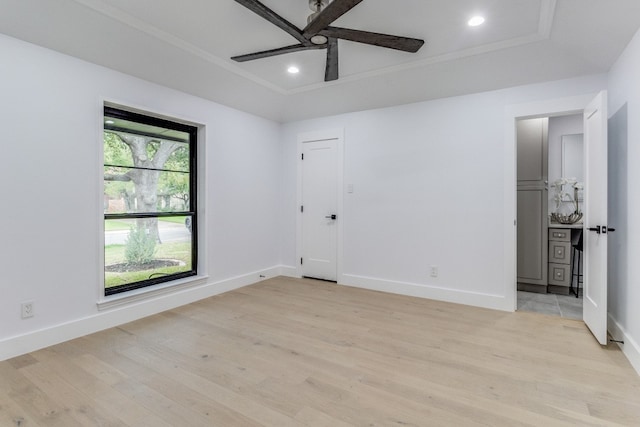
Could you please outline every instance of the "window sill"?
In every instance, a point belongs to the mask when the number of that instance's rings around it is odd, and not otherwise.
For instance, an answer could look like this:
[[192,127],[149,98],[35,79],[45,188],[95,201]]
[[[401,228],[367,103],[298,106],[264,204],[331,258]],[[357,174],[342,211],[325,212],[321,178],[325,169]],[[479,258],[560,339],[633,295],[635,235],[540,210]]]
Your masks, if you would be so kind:
[[151,299],[155,297],[164,295],[206,284],[208,276],[198,275],[170,282],[134,290],[120,294],[112,295],[100,298],[96,303],[99,311],[105,310],[120,306],[127,305],[134,303]]

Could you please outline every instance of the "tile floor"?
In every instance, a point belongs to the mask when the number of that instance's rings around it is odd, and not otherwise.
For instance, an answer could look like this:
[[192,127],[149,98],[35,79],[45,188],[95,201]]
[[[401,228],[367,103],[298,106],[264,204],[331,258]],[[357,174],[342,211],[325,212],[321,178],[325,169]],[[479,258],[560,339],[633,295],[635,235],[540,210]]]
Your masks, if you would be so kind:
[[559,316],[565,318],[582,320],[582,297],[576,299],[575,295],[568,295],[544,294],[518,291],[517,296],[518,300],[517,305],[517,310],[535,312],[551,315]]

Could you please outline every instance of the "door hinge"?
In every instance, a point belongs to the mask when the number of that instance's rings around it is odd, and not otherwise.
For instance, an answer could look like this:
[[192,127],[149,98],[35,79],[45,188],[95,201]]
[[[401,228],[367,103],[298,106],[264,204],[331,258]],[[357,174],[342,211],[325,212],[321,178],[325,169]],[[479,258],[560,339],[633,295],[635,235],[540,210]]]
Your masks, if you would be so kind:
[[301,160],[304,160],[304,153],[302,153],[301,156]]
[[304,212],[304,207],[305,206],[301,205],[300,212]]
[[301,256],[300,263],[302,266],[303,264],[303,259]]

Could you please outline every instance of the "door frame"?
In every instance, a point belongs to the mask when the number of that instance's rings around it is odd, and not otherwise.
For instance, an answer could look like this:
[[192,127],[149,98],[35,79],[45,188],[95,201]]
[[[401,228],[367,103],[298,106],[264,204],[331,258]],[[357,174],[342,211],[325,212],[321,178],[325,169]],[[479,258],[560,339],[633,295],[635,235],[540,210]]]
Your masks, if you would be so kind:
[[599,92],[594,92],[585,95],[547,100],[530,103],[510,105],[506,107],[505,117],[504,158],[504,227],[503,231],[504,239],[504,275],[503,279],[504,287],[504,310],[515,312],[517,308],[517,227],[516,223],[517,215],[517,151],[516,120],[521,119],[561,116],[573,114],[582,114],[585,108],[589,103]]
[[344,217],[343,213],[344,191],[344,128],[335,128],[301,133],[297,137],[297,185],[296,208],[297,212],[296,219],[296,277],[303,277],[303,270],[300,261],[302,253],[303,213],[299,210],[302,205],[302,185],[303,163],[301,159],[303,151],[303,144],[307,142],[329,140],[336,140],[337,150],[337,164],[336,171],[337,175],[336,180],[338,189],[337,194],[337,231],[336,280],[338,284],[343,283],[343,241]]

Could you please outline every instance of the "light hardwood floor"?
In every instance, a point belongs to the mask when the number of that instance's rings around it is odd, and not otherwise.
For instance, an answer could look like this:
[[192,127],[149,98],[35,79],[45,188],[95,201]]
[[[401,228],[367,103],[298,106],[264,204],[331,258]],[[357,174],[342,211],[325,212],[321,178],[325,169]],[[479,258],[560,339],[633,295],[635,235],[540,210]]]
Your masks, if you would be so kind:
[[222,426],[468,426],[640,425],[640,379],[616,346],[600,347],[582,322],[526,312],[508,313],[344,287],[320,281],[276,278],[264,282],[0,363],[0,426]]

